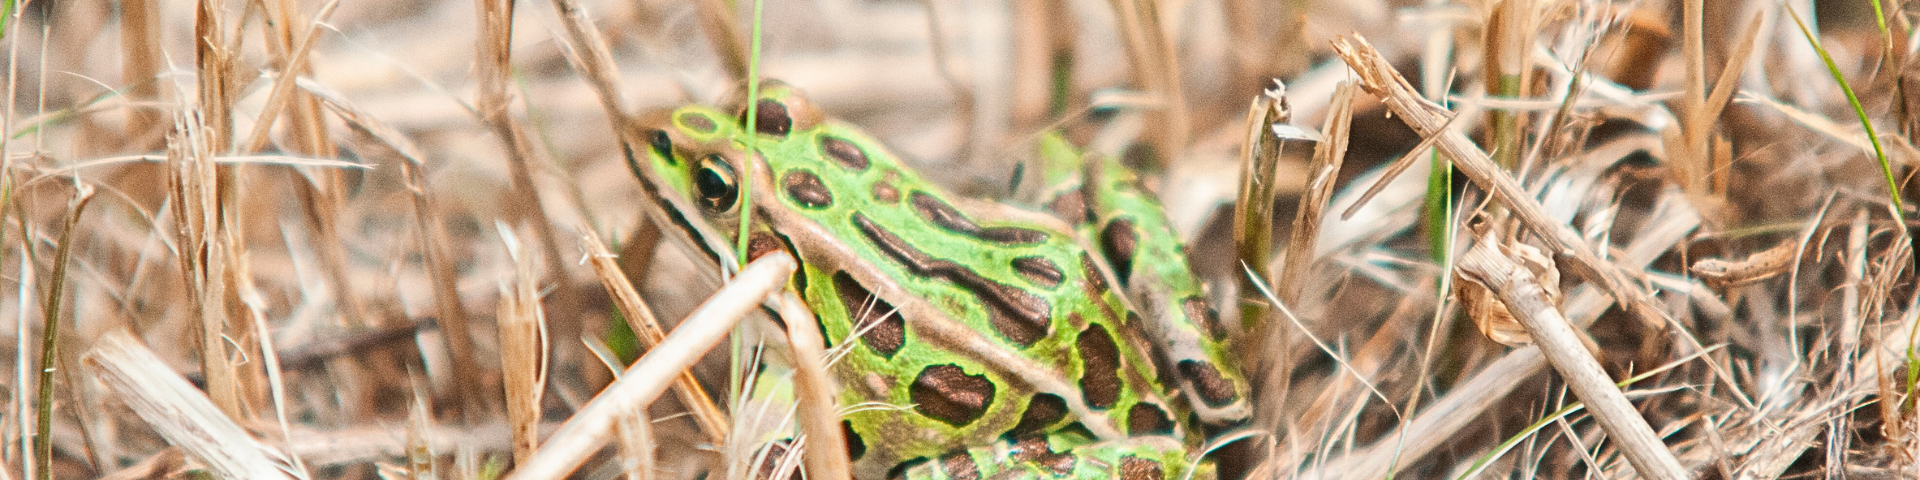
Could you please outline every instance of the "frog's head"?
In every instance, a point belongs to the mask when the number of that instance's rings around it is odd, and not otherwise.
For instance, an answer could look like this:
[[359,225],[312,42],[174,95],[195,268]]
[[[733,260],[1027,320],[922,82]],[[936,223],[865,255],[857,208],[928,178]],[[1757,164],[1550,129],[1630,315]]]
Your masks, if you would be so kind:
[[[689,105],[646,115],[633,129],[626,157],[630,168],[660,208],[653,210],[655,221],[684,233],[694,246],[724,265],[732,265],[733,248],[742,212],[755,210],[742,207],[746,190],[752,189],[752,203],[762,205],[774,199],[768,158],[785,158],[790,133],[807,131],[821,124],[823,117],[798,89],[770,79],[760,84],[753,128],[758,134],[748,134],[745,101],[725,110],[703,105]],[[759,154],[749,157],[747,142],[754,142]],[[755,253],[768,246],[753,242]]]

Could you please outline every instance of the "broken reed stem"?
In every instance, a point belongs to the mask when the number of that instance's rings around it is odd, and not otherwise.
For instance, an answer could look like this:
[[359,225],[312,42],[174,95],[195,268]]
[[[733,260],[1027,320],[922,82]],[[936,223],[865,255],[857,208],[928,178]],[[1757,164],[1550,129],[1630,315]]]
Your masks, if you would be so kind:
[[[1255,282],[1272,284],[1264,267],[1272,256],[1272,204],[1277,191],[1276,183],[1279,158],[1285,142],[1272,132],[1271,126],[1285,121],[1288,115],[1283,91],[1268,90],[1251,102],[1245,121],[1245,135],[1240,158],[1240,184],[1234,207],[1233,237],[1239,262],[1262,277],[1239,276],[1238,281],[1242,298],[1239,303],[1240,321],[1243,328],[1256,331],[1267,322],[1271,308],[1259,294]],[[1278,329],[1279,334],[1284,334],[1284,329]]]
[[1308,170],[1310,176],[1292,227],[1276,292],[1283,301],[1294,302],[1299,300],[1300,290],[1311,272],[1317,246],[1315,242],[1320,230],[1320,224],[1333,194],[1349,141],[1353,104],[1354,85],[1350,82],[1341,82],[1334,91],[1321,132],[1325,139],[1316,145]]
[[71,248],[79,221],[95,190],[86,183],[77,183],[75,196],[70,203],[68,216],[63,228],[54,258],[54,267],[43,304],[43,323],[40,370],[38,378],[37,409],[37,431],[34,440],[37,477],[43,480],[52,479],[52,446],[51,435],[55,365],[58,359],[58,328],[67,270],[72,252]]
[[1547,360],[1593,415],[1601,427],[1642,477],[1661,480],[1680,480],[1692,477],[1628,400],[1586,348],[1579,334],[1546,295],[1537,278],[1527,269],[1500,254],[1491,241],[1481,240],[1459,260],[1458,268],[1470,280],[1481,284],[1498,295],[1513,315],[1526,329]]
[[179,447],[200,461],[206,470],[222,479],[293,480],[286,470],[284,455],[269,445],[257,441],[219,409],[207,397],[134,338],[124,331],[114,331],[99,339],[82,360],[83,364],[130,409],[170,444]]
[[797,261],[783,251],[776,251],[760,257],[745,267],[734,279],[682,321],[668,337],[634,364],[551,435],[544,446],[507,476],[507,480],[529,480],[563,478],[610,439],[614,420],[650,403],[665,390],[673,378],[701,359],[703,355],[727,335],[741,319],[758,308],[767,296],[783,286],[797,268]]
[[[665,339],[666,335],[650,307],[638,293],[597,234],[592,229],[581,227],[582,241],[587,252],[587,259],[642,347],[642,351],[649,351]],[[680,374],[675,380],[675,392],[695,422],[714,445],[725,445],[730,423],[725,412],[718,408],[710,395],[689,370]]]
[[515,277],[511,286],[502,284],[498,317],[501,352],[502,372],[514,459],[518,462],[526,462],[536,451],[548,350],[545,324],[540,302],[538,281],[533,270],[532,254],[518,241],[510,229],[503,227],[499,231],[515,267]]
[[1601,259],[1578,232],[1556,220],[1512,178],[1500,170],[1487,155],[1460,132],[1443,128],[1447,122],[1446,110],[1420,97],[1400,74],[1362,37],[1356,34],[1349,38],[1334,41],[1334,49],[1356,72],[1363,89],[1381,98],[1393,115],[1424,137],[1440,136],[1437,145],[1468,178],[1508,206],[1518,219],[1545,242],[1557,256],[1569,259],[1575,273],[1585,279],[1599,284],[1614,296],[1622,308],[1633,314],[1647,328],[1657,330],[1667,328],[1666,317],[1638,284],[1632,281],[1616,266]]

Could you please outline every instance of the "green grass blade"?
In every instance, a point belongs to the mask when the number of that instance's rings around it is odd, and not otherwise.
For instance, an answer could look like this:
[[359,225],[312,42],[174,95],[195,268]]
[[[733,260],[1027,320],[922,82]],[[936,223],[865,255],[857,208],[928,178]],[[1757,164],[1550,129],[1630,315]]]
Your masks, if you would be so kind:
[[1904,219],[1898,186],[1889,161],[1868,116],[1854,91],[1846,80],[1827,50],[1823,48],[1817,37],[1813,34],[1795,10],[1788,6],[1787,11],[1807,40],[1823,61],[1833,79],[1838,83],[1859,120],[1872,147],[1883,174],[1888,189],[1891,211],[1904,237],[1906,223]]
[[[752,20],[753,26],[751,34],[746,93],[745,130],[748,139],[746,147],[748,158],[754,158],[757,153],[757,110],[759,87],[759,72],[762,50],[764,0],[755,0],[753,4]],[[736,251],[739,266],[744,267],[749,259],[748,245],[749,241],[752,215],[751,202],[751,176],[754,168],[748,167],[740,172],[740,193],[741,219],[736,244]]]

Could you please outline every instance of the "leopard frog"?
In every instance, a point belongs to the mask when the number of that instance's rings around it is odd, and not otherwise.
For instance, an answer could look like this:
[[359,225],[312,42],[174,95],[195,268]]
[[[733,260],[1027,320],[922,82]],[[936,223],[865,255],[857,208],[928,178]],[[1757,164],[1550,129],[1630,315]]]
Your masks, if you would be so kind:
[[[1089,162],[1055,135],[1041,142],[1053,214],[951,195],[930,182],[860,129],[827,118],[799,92],[778,82],[765,82],[758,99],[756,132],[745,132],[744,109],[690,105],[659,114],[636,132],[648,148],[628,154],[630,166],[659,206],[655,216],[718,261],[729,262],[740,219],[751,211],[750,255],[786,249],[803,265],[788,285],[812,310],[829,347],[847,350],[832,367],[842,405],[894,405],[892,409],[854,409],[842,421],[858,478],[981,478],[1007,476],[1103,478],[1180,478],[1212,470],[1193,453],[1206,435],[1244,422],[1248,415],[1248,386],[1222,346],[1219,331],[1158,204],[1140,192],[1131,174],[1110,158]],[[748,156],[746,142],[757,146],[758,156]]]

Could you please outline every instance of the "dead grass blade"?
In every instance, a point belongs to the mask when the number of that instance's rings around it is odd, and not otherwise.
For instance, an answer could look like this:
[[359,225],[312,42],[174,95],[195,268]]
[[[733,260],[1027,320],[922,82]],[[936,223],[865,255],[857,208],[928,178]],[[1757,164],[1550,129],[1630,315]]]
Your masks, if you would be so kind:
[[[651,307],[644,301],[620,268],[597,234],[590,229],[581,228],[582,241],[587,251],[587,259],[644,350],[655,348],[666,336]],[[725,445],[730,423],[726,413],[717,407],[711,396],[690,372],[682,372],[675,380],[675,391],[682,403],[689,408],[689,413],[713,445]]]
[[763,299],[783,285],[797,268],[795,260],[781,250],[760,257],[745,267],[738,276],[681,322],[672,334],[633,365],[617,380],[579,410],[551,436],[539,451],[507,476],[507,480],[531,480],[563,478],[610,439],[614,419],[649,403],[666,389],[671,381],[727,335],[736,323],[758,307]]
[[59,353],[60,311],[65,299],[64,288],[68,281],[67,274],[73,250],[74,234],[79,225],[79,221],[94,193],[94,189],[86,183],[77,183],[75,195],[70,202],[67,217],[54,258],[54,268],[49,279],[46,296],[42,303],[43,313],[40,369],[37,383],[38,391],[36,403],[37,419],[37,432],[33,440],[35,455],[36,470],[41,478],[52,478],[53,442],[51,438],[54,387],[54,374],[60,370],[56,365],[60,359]]
[[117,397],[170,443],[181,448],[204,464],[209,472],[221,478],[259,480],[292,479],[282,453],[256,440],[224,414],[202,393],[138,341],[125,332],[115,332],[102,336],[82,361]]

